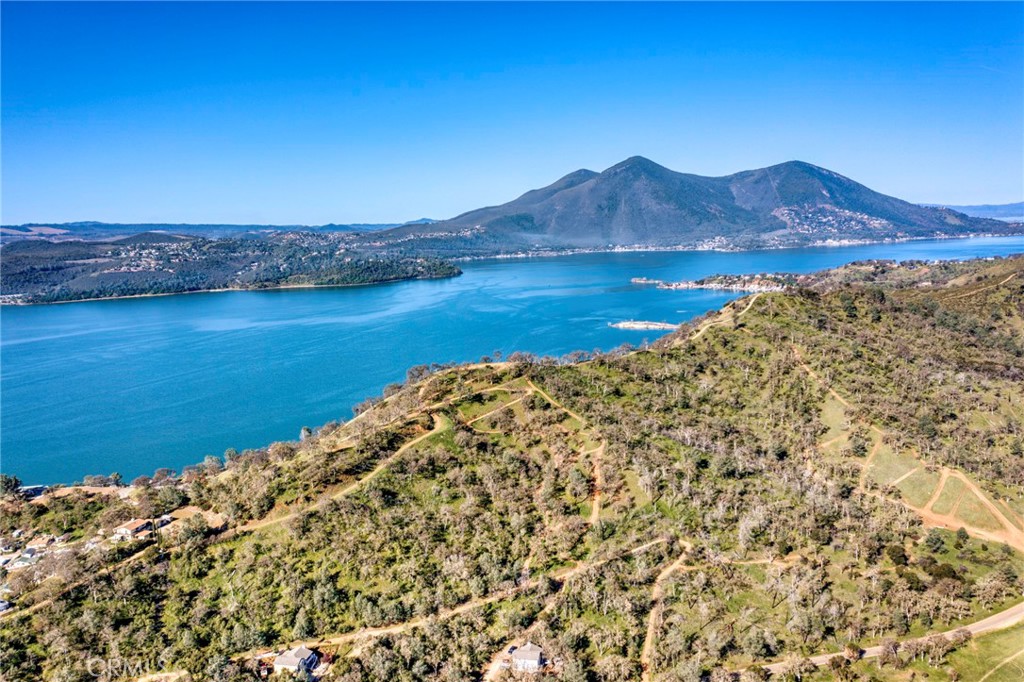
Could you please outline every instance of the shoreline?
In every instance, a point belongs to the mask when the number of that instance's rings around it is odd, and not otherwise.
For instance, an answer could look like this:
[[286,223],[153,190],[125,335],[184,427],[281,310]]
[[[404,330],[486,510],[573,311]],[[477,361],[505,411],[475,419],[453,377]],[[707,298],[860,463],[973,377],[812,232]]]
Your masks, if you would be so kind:
[[[987,233],[958,236],[938,236],[895,238],[872,240],[827,240],[798,245],[765,246],[760,248],[744,248],[721,246],[702,247],[691,245],[660,246],[654,245],[636,245],[605,248],[575,248],[550,251],[535,251],[493,255],[448,257],[444,259],[452,263],[498,260],[520,260],[594,254],[687,252],[747,253],[818,248],[840,248],[881,244],[897,244],[918,241],[936,241],[990,238],[1008,238],[1024,236],[1023,232],[1016,234],[997,234]],[[4,300],[4,295],[0,294],[0,307],[55,305],[115,300],[123,300],[209,293],[275,291],[292,289],[323,288],[343,288],[369,286],[402,282],[447,279],[460,276],[462,272],[451,276],[402,278],[350,284],[290,284],[266,287],[231,287],[173,292],[135,294],[54,301],[21,302]]]
[[24,307],[68,304],[137,299],[198,294],[210,294],[240,292],[265,292],[298,289],[314,289],[362,287],[416,281],[426,281],[455,278],[462,275],[462,271],[450,276],[399,278],[371,282],[344,284],[292,284],[264,287],[231,287],[212,289],[204,289],[174,292],[149,293],[74,299],[70,300],[22,302],[5,301],[0,298],[0,307]]
[[931,236],[876,239],[822,240],[801,244],[791,244],[750,248],[722,246],[672,245],[668,246],[650,245],[633,245],[597,248],[589,248],[585,247],[510,253],[506,254],[445,257],[452,262],[474,262],[492,260],[516,260],[592,254],[684,252],[749,253],[764,251],[796,250],[812,248],[840,248],[881,244],[898,244],[919,241],[933,241],[962,240],[988,238],[1011,238],[1024,236],[1024,231],[1012,234],[998,233],[984,233],[956,236]]
[[[269,291],[289,289],[336,287],[369,286],[368,284],[327,285],[305,284],[293,284],[261,290]],[[608,323],[608,326],[626,331],[658,331],[649,327],[633,328],[625,327],[620,323]],[[180,293],[218,293],[230,291],[259,291],[259,289],[220,289],[207,292],[200,291],[182,292]],[[980,259],[989,260],[1012,257],[1013,253],[993,256],[971,256],[967,259]],[[61,481],[39,484],[50,486],[64,486],[75,485],[75,478],[68,482]],[[153,296],[164,296],[177,295],[172,293],[152,294],[136,295],[117,298],[143,298]],[[270,439],[252,447],[259,448],[267,446],[278,440]],[[930,259],[930,261],[952,261],[961,260],[961,258],[943,258],[939,259]],[[361,414],[341,422],[345,424],[361,419]],[[678,326],[682,326],[701,316],[697,315],[685,322],[681,322]],[[645,324],[645,321],[627,320],[633,323]],[[496,361],[484,364],[491,365],[505,364]],[[449,278],[420,278],[418,279],[447,279]],[[190,461],[189,464],[197,464],[199,461]],[[470,360],[470,365],[479,364]],[[455,367],[460,366],[464,363],[456,363]],[[672,331],[665,326],[664,331]],[[91,300],[109,300],[107,299],[87,299]],[[86,302],[82,301],[67,301],[70,302]],[[654,323],[660,325],[669,323]],[[392,280],[396,281],[409,281],[407,280]],[[113,296],[108,298],[116,300]],[[378,282],[382,283],[392,283],[390,282]],[[240,450],[242,446],[238,446]]]

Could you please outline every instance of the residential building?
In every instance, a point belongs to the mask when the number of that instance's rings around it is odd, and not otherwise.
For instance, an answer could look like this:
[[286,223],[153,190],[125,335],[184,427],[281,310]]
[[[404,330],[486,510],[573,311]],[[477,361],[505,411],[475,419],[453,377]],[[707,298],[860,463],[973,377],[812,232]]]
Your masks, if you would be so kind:
[[538,672],[542,669],[544,664],[543,649],[531,642],[527,642],[524,646],[516,650],[512,655],[512,667],[514,671],[521,672]]
[[317,654],[304,646],[301,645],[276,657],[274,661],[274,672],[286,671],[294,673],[301,671],[311,671],[316,668],[319,662]]
[[114,540],[121,540],[137,538],[145,532],[152,530],[152,521],[144,519],[133,519],[113,529]]

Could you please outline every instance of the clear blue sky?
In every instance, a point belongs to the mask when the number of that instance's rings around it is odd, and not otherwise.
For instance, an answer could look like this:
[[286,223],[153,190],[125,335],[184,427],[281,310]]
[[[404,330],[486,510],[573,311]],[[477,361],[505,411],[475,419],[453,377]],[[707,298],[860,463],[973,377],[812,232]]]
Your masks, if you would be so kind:
[[797,158],[827,167],[883,192],[916,202],[1001,203],[1024,199],[1024,4],[765,4],[257,4],[2,3],[2,222],[48,221],[302,223],[398,221],[426,216],[438,218],[505,201],[578,168],[603,169],[631,155],[643,155],[676,170],[717,176]]

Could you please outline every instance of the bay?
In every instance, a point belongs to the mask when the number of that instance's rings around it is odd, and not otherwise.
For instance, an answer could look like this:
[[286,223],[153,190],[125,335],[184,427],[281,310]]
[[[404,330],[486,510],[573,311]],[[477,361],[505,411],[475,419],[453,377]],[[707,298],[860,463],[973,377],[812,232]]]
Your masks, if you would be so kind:
[[669,280],[693,279],[716,273],[809,272],[867,258],[938,259],[995,256],[1024,252],[1024,237],[1000,237],[750,252],[641,252],[480,261],[462,264],[465,274],[457,278],[362,287],[211,293],[0,309],[0,469],[29,483],[73,482],[88,474],[121,473],[127,480],[165,466],[177,469],[232,447],[239,450],[297,438],[301,427],[351,418],[353,406],[403,378],[409,366],[434,362],[471,361],[499,350],[506,354],[516,350],[556,356],[576,350],[606,349],[655,339],[660,332],[613,329],[608,324],[629,319],[679,323],[721,306],[739,294],[696,290],[669,291],[630,284],[633,276]]

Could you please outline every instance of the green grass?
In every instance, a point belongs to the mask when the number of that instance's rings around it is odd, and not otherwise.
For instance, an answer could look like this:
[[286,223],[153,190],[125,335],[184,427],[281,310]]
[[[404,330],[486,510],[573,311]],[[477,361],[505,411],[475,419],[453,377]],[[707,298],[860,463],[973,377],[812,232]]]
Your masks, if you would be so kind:
[[[985,674],[992,673],[985,682],[1018,682],[1024,678],[1024,623],[1011,628],[983,635],[970,642],[960,650],[950,655],[949,662],[962,676],[964,680],[980,680]],[[996,669],[1000,662],[1017,653],[1022,654]]]
[[1002,526],[989,510],[982,503],[974,493],[969,492],[963,498],[956,512],[957,518],[962,519],[968,524],[986,530],[1001,530]]
[[508,391],[502,390],[496,391],[484,394],[484,400],[481,402],[463,402],[459,404],[457,408],[464,419],[469,420],[498,408],[502,405],[510,402],[515,399]]
[[974,411],[969,417],[968,424],[971,428],[981,431],[987,431],[1004,425],[1004,420],[1001,415],[988,412]]
[[642,490],[638,482],[638,475],[633,471],[628,469],[623,472],[623,478],[636,507],[641,507],[650,503],[650,499]]
[[888,485],[910,471],[920,466],[920,462],[908,454],[895,452],[890,446],[882,444],[868,469],[868,475],[880,485]]
[[947,481],[941,493],[932,508],[935,513],[947,515],[951,514],[965,487],[962,481],[956,478],[950,477]]
[[[891,667],[879,668],[877,660],[864,660],[855,664],[852,669],[864,676],[860,679],[875,679],[881,682],[949,682],[951,678],[950,671],[954,670],[959,674],[961,682],[978,682],[984,678],[985,682],[1020,682],[1024,677],[1024,653],[1002,666],[998,664],[1017,653],[1024,650],[1024,623],[1007,629],[985,634],[973,639],[951,654],[935,668],[921,661],[915,661],[900,671]],[[822,666],[811,679],[816,681],[834,679],[832,673]]]
[[940,481],[940,474],[929,472],[921,468],[902,481],[896,486],[904,497],[914,506],[923,507],[933,494]]
[[828,394],[822,408],[821,419],[824,424],[828,429],[826,433],[821,436],[821,441],[824,442],[834,439],[844,434],[848,430],[847,425],[848,420],[846,413],[846,408],[830,394]]
[[820,451],[828,455],[837,456],[841,455],[851,442],[848,434],[841,434],[836,440],[830,441],[822,441],[830,443],[826,446],[819,445]]
[[1024,520],[1016,510],[1008,504],[1002,500],[994,500],[996,506],[1002,511],[1004,515],[1012,524],[1018,528],[1024,529]]

